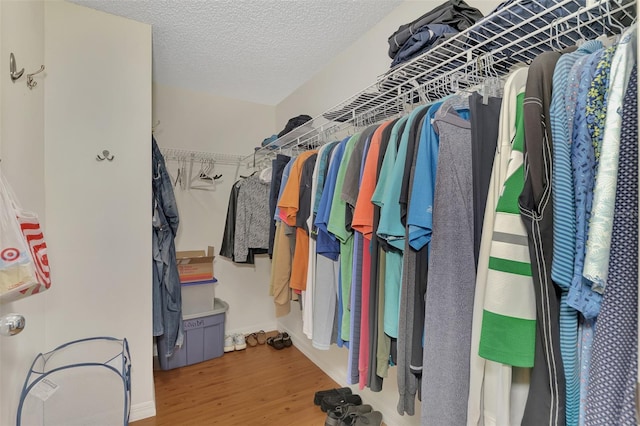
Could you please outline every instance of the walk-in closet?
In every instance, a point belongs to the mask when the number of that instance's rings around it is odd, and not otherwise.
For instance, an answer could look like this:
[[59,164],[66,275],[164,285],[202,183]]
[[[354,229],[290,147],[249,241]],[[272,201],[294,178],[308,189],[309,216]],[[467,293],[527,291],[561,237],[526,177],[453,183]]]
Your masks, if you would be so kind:
[[[51,281],[44,287],[0,287],[0,425],[35,423],[171,425],[384,425],[388,426],[639,425],[638,398],[639,318],[637,12],[636,0],[333,0],[329,1],[31,0],[0,2],[0,183],[0,190],[21,201],[0,207],[37,216],[46,245],[26,256],[37,273],[45,265]],[[115,342],[121,349],[112,357],[89,345],[63,363],[56,357],[77,342]],[[115,385],[77,391],[92,380],[87,365],[117,373]],[[0,222],[0,271],[8,281],[15,257]]]

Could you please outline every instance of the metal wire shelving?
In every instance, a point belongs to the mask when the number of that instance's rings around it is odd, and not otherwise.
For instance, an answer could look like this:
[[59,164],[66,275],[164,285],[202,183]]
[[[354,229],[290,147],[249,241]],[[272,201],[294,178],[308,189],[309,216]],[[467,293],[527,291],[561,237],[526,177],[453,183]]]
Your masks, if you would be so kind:
[[492,78],[499,78],[507,74],[512,67],[519,63],[528,64],[541,53],[578,44],[584,40],[619,35],[636,20],[636,0],[558,0],[511,0],[466,30],[452,37],[421,55],[390,70],[365,89],[353,95],[286,135],[259,149],[242,160],[250,162],[283,150],[294,152],[319,146],[330,139],[335,133],[368,125],[405,113],[416,105],[435,101],[457,91],[480,85]]

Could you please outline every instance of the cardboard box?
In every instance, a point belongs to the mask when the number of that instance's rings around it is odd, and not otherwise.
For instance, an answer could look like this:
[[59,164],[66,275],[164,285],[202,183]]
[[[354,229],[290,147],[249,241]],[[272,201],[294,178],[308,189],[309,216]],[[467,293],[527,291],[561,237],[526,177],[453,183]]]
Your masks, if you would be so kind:
[[189,251],[178,251],[176,254],[178,270],[181,283],[189,283],[207,281],[213,280],[214,274],[213,268],[214,254],[214,247],[209,246],[207,252],[203,250]]

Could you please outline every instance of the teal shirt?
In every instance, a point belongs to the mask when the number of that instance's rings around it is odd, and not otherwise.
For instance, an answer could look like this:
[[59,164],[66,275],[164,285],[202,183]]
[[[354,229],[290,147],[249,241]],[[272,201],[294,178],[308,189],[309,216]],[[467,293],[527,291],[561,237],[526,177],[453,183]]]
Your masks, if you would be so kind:
[[416,121],[418,116],[429,107],[425,105],[417,108],[408,116],[404,130],[401,137],[395,162],[388,177],[389,182],[386,186],[382,201],[379,226],[378,225],[377,235],[385,239],[394,247],[400,250],[404,250],[405,232],[405,228],[401,221],[401,209],[399,201],[407,157],[408,143],[414,122]]

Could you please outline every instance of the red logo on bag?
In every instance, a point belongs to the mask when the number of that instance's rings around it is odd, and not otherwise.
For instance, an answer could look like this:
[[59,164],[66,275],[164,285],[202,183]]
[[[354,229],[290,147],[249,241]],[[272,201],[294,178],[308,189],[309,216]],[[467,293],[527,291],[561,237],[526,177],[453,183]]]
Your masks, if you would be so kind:
[[19,258],[20,254],[19,250],[15,248],[7,248],[1,251],[0,253],[0,257],[5,261],[9,262],[14,261]]

